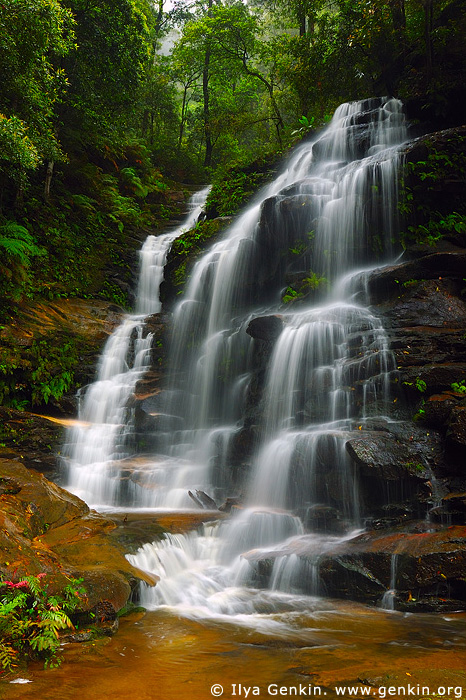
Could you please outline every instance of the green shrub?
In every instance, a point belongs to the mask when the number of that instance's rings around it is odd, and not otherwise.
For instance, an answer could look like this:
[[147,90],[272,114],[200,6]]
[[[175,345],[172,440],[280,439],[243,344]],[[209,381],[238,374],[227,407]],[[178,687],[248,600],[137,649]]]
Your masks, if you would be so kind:
[[5,580],[0,581],[0,662],[3,672],[11,671],[20,663],[28,658],[42,659],[46,668],[59,665],[62,659],[57,655],[60,647],[59,631],[74,627],[70,617],[81,605],[86,594],[81,579],[69,579],[69,584],[59,593],[48,595],[48,585],[43,583],[44,573],[37,576],[28,576],[17,582]]
[[8,221],[0,226],[0,293],[10,299],[18,301],[29,279],[28,271],[31,266],[32,258],[45,255],[45,250],[37,245],[31,233],[24,227],[13,221]]

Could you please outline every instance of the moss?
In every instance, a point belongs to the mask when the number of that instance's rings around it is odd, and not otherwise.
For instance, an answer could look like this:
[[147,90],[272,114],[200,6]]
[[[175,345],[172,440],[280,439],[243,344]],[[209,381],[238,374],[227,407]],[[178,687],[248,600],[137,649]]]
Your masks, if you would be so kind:
[[132,283],[135,257],[140,245],[141,231],[148,228],[154,229],[180,213],[184,200],[181,185],[165,180],[141,149],[129,149],[114,160],[93,154],[94,162],[83,157],[70,157],[70,162],[57,166],[52,183],[52,195],[49,202],[44,202],[42,195],[43,181],[30,185],[25,202],[13,210],[4,209],[4,218],[0,213],[0,249],[6,251],[0,264],[0,315],[4,320],[13,303],[28,300],[54,300],[62,297],[103,298],[128,307],[127,289]]
[[192,268],[197,258],[209,244],[213,243],[218,236],[232,220],[228,216],[200,222],[192,229],[182,235],[174,241],[165,270],[165,282],[161,290],[162,301],[166,301],[173,294],[181,294],[188,279]]
[[54,330],[34,339],[29,347],[16,346],[5,344],[0,349],[0,403],[4,406],[20,410],[36,406],[47,404],[51,401],[59,401],[65,393],[78,388],[79,382],[76,381],[75,374],[84,353],[92,350],[86,338],[61,330]]
[[288,286],[281,301],[285,304],[306,298],[311,292],[322,291],[328,287],[328,280],[324,277],[319,277],[316,273],[311,271],[309,275],[292,285]]
[[258,188],[275,177],[277,170],[277,161],[280,155],[275,152],[270,154],[266,154],[253,162],[234,166],[225,171],[220,171],[215,178],[205,206],[206,213],[208,218],[235,215],[251,198],[257,192]]

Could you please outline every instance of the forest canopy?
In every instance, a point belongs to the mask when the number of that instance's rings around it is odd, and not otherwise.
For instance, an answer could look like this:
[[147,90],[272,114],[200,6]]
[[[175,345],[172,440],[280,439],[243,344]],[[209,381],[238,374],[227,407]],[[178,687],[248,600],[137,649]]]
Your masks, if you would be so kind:
[[327,121],[338,103],[371,95],[394,94],[405,100],[411,117],[443,127],[464,121],[465,75],[464,50],[466,14],[463,0],[171,0],[1,0],[0,11],[0,249],[7,262],[1,263],[0,294],[12,300],[39,294],[104,294],[122,303],[126,301],[104,281],[90,283],[79,266],[78,251],[88,250],[103,258],[112,258],[129,229],[170,218],[166,178],[192,183],[209,181],[215,172],[279,153]]
[[243,157],[253,157],[289,142],[292,132],[322,123],[339,102],[377,93],[398,94],[406,98],[421,97],[441,115],[449,90],[459,86],[464,76],[463,43],[465,32],[464,2],[457,0],[335,0],[176,0],[172,2],[139,0],[5,0],[0,6],[0,114],[1,190],[13,182],[21,189],[31,172],[50,161],[65,161],[70,153],[90,144],[98,149],[121,148],[129,136],[147,145],[156,164],[175,173],[186,162],[193,172],[203,166],[216,166]]

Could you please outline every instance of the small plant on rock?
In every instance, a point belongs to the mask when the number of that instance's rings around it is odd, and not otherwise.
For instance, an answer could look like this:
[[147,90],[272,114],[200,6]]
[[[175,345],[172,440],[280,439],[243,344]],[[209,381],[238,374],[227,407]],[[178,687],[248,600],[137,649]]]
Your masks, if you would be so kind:
[[465,380],[460,380],[462,381],[452,383],[450,386],[454,392],[466,395],[466,389]]
[[27,658],[43,659],[45,667],[57,667],[63,660],[57,655],[60,647],[59,631],[73,626],[70,616],[82,603],[85,593],[81,579],[69,579],[69,584],[59,593],[48,595],[48,585],[44,583],[45,574],[27,576],[18,582],[7,580],[0,581],[0,661],[2,672],[10,672]]

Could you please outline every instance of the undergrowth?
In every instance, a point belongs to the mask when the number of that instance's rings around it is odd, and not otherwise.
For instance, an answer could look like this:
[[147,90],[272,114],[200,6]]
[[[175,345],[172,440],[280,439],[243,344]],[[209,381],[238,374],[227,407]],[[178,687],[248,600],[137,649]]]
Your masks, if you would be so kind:
[[56,667],[63,661],[59,655],[60,643],[60,631],[74,627],[70,617],[81,606],[86,594],[81,579],[71,579],[60,593],[48,594],[48,585],[44,582],[45,574],[34,576],[28,576],[17,582],[6,580],[0,581],[0,664],[3,673],[11,672],[30,659],[42,660],[45,667]]

